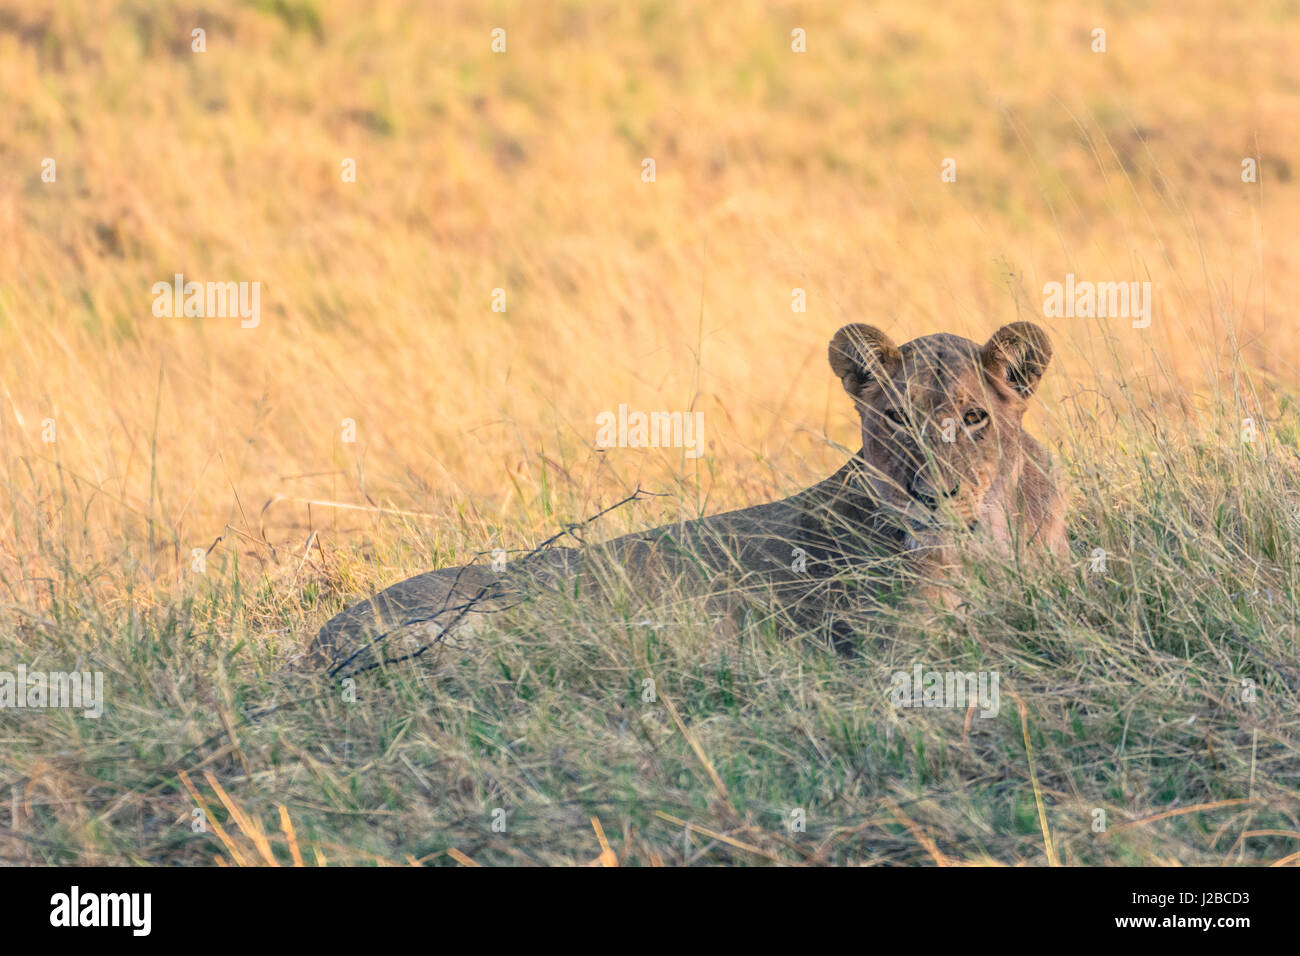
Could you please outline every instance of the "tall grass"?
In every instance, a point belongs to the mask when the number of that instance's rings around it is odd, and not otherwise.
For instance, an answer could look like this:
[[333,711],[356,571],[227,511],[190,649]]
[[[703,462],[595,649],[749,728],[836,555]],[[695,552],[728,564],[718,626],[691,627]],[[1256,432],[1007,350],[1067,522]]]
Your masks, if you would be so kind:
[[[220,4],[34,2],[0,5],[0,489],[0,669],[102,669],[109,700],[97,722],[68,711],[0,711],[0,858],[17,862],[158,863],[233,861],[592,863],[608,847],[621,863],[1265,863],[1300,852],[1296,608],[1300,425],[1296,410],[1297,191],[1285,147],[1300,140],[1286,8],[1155,2],[1094,21],[1066,3],[843,10],[837,5],[479,4]],[[936,622],[860,620],[856,657],[787,636],[763,614],[722,640],[685,593],[649,620],[626,601],[551,600],[494,619],[480,634],[340,687],[301,659],[319,623],[368,591],[420,570],[531,545],[642,487],[667,493],[602,518],[595,537],[780,497],[833,471],[856,446],[853,413],[825,365],[825,342],[841,323],[868,320],[899,340],[943,330],[980,339],[1015,317],[1044,323],[1058,350],[1028,425],[1057,451],[1071,478],[1071,561],[1044,571],[972,566],[967,609]],[[708,454],[591,448],[596,413],[618,406],[705,411]],[[1004,705],[993,719],[890,704],[890,675],[914,665],[1001,673]],[[1154,322],[1043,320],[1040,288],[1065,276],[1154,283]],[[152,317],[150,286],[173,276],[263,282],[262,323]],[[1259,159],[1260,183],[1241,182],[1242,158]],[[507,28],[508,53],[491,54],[490,30]],[[808,30],[808,53],[790,53],[792,28]],[[207,29],[207,53],[190,52],[192,28]],[[1089,49],[1097,25],[1108,29],[1105,55]],[[340,180],[342,159],[357,159],[357,183]],[[642,158],[656,158],[657,182],[641,182]],[[946,157],[957,159],[957,182],[939,181]],[[793,288],[807,290],[807,312],[791,312]]]

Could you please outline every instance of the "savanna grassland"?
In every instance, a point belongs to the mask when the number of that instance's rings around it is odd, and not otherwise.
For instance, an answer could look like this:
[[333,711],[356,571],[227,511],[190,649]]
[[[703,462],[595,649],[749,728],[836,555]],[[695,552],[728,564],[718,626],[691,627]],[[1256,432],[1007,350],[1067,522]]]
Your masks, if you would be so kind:
[[[0,710],[0,860],[18,863],[524,863],[1259,864],[1300,861],[1300,553],[1300,267],[1300,3],[1150,0],[1144,3],[626,3],[0,0],[0,669],[102,670],[105,712]],[[781,497],[834,471],[857,447],[857,419],[826,363],[826,341],[846,322],[875,323],[898,341],[945,330],[980,340],[1015,318],[1043,324],[1057,352],[1028,420],[1069,474],[1071,563],[1050,570],[972,569],[969,615],[874,635],[849,659],[756,622],[732,642],[713,636],[684,597],[654,621],[574,600],[339,686],[304,658],[314,630],[345,605],[416,571],[534,545],[640,489],[663,494],[618,508],[582,532],[594,538]],[[996,718],[892,706],[889,675],[918,663],[942,670],[997,670],[1004,700]],[[704,412],[706,450],[595,448],[596,415],[619,407]],[[1153,321],[1043,317],[1043,284],[1072,275],[1096,281],[1151,282]],[[260,282],[260,320],[155,317],[154,283],[186,280]]]

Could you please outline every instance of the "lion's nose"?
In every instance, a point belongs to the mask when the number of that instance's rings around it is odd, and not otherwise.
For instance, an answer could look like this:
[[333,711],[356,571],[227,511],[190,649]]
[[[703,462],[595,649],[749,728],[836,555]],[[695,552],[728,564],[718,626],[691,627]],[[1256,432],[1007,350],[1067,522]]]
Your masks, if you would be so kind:
[[941,492],[937,496],[934,485],[919,474],[911,481],[910,492],[912,497],[929,509],[934,510],[938,508],[940,494],[943,498],[953,498],[960,490],[960,481],[955,481],[949,489]]

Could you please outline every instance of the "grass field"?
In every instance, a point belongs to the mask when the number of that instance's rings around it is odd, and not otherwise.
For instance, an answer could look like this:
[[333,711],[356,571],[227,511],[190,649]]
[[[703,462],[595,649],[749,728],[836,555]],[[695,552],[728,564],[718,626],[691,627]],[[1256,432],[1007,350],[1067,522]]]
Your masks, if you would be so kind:
[[[1300,861],[1300,413],[1299,3],[1150,0],[1141,4],[1006,3],[627,3],[0,0],[0,670],[102,670],[105,712],[0,710],[0,860],[17,863],[521,863],[1256,864]],[[1015,318],[1043,324],[1057,351],[1028,422],[1070,474],[1071,567],[971,574],[972,616],[899,632],[851,659],[755,625],[733,642],[711,636],[684,595],[654,623],[580,602],[510,617],[471,642],[358,678],[354,695],[302,660],[315,629],[344,606],[413,572],[535,544],[643,487],[666,495],[619,508],[592,527],[597,537],[777,498],[832,473],[857,447],[857,419],[826,363],[826,341],[845,322],[878,324],[898,341],[945,330],[980,340]],[[1003,705],[996,719],[892,706],[889,675],[916,665],[1001,673]],[[619,406],[704,412],[705,450],[595,448],[596,415]],[[1043,317],[1043,286],[1066,278],[1152,283],[1152,321]],[[260,319],[156,317],[154,283],[260,282]]]

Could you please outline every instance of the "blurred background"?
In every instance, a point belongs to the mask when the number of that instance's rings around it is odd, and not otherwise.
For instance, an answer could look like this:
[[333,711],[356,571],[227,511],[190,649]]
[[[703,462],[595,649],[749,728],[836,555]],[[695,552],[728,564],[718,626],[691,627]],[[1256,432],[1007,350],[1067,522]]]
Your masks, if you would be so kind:
[[[0,515],[0,574],[11,601],[41,600],[46,537],[94,583],[108,567],[180,587],[196,547],[221,566],[344,577],[360,586],[480,548],[525,547],[640,487],[674,493],[616,523],[764,501],[829,473],[856,447],[856,420],[826,364],[826,342],[842,323],[870,321],[899,340],[945,330],[983,340],[1001,323],[1030,318],[1047,327],[1058,350],[1029,427],[1058,448],[1077,419],[1106,425],[1117,393],[1140,388],[1153,416],[1192,427],[1208,395],[1249,391],[1232,362],[1251,368],[1264,415],[1297,384],[1300,73],[1296,2],[994,3],[366,3],[355,1],[0,2],[0,450],[10,505]],[[677,450],[595,449],[596,415],[618,408],[705,412],[706,455],[694,461]],[[1086,280],[1152,282],[1153,322],[1042,317],[1043,285],[1070,274]],[[261,320],[155,317],[152,286],[178,273],[193,281],[261,282]],[[1242,182],[1244,159],[1257,161],[1256,182]]]

